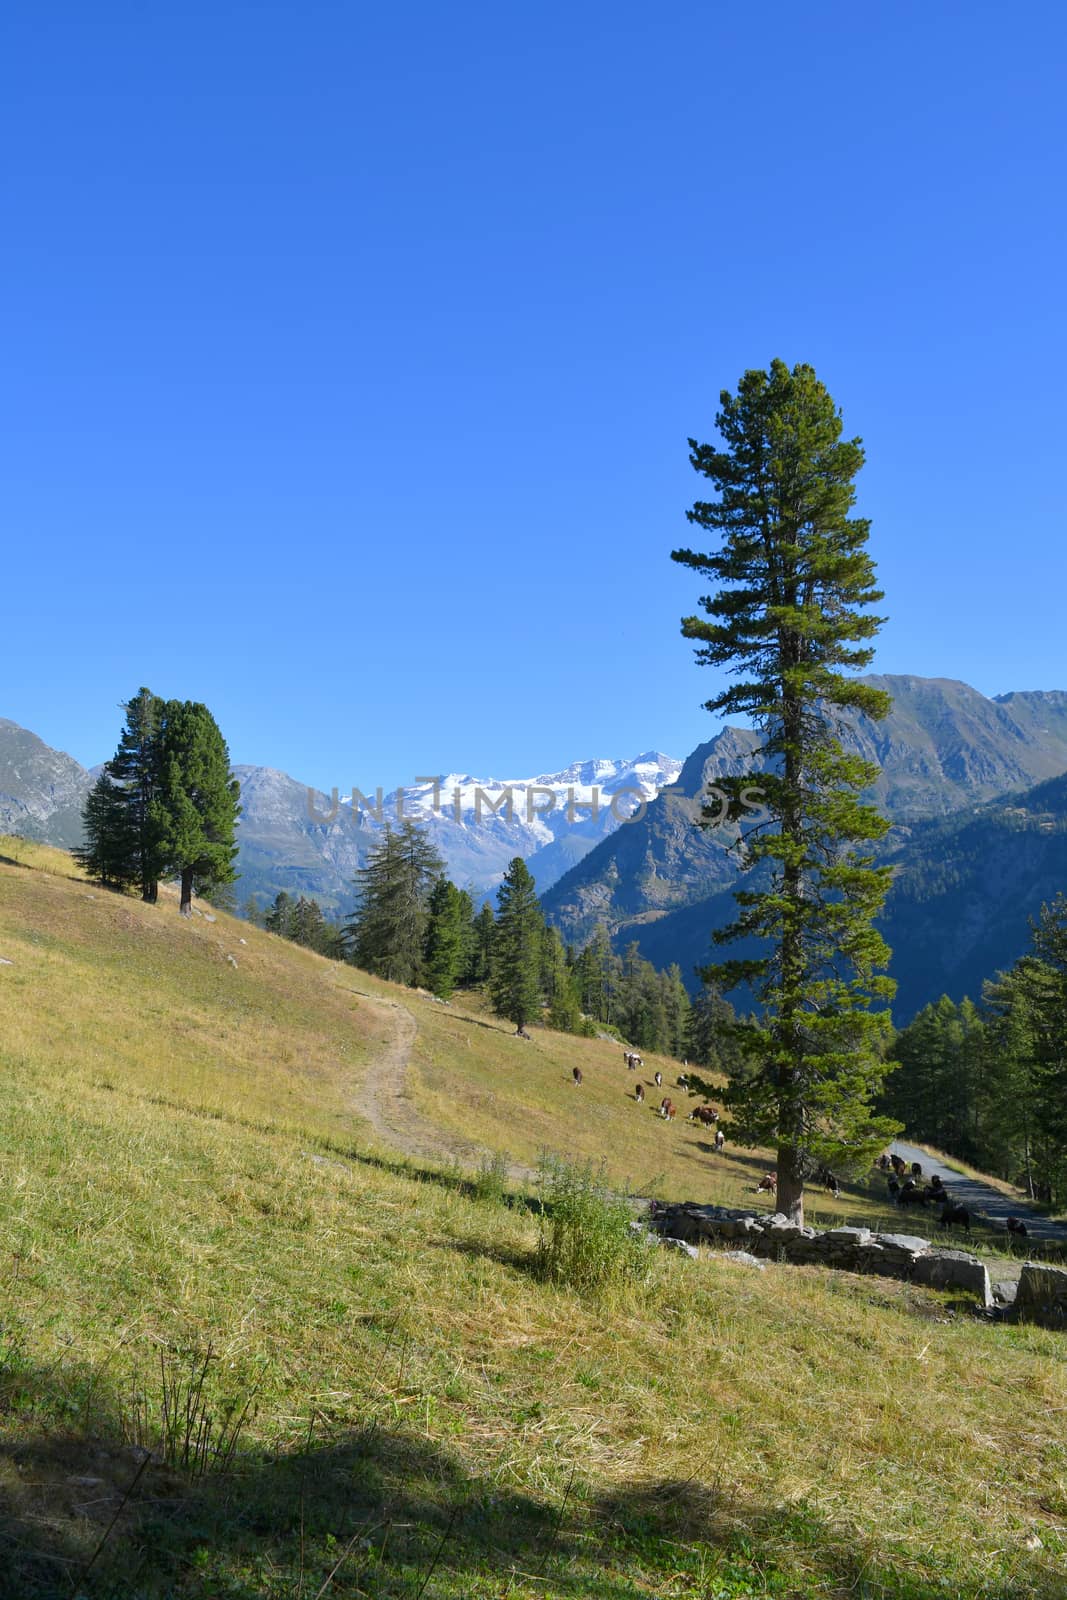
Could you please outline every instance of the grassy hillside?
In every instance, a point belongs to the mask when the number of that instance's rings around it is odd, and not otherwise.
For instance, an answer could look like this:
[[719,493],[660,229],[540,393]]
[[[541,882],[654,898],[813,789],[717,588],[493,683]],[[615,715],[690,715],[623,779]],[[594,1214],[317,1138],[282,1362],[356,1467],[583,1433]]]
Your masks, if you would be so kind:
[[[488,1018],[416,999],[410,1094],[383,1092],[381,1063],[397,1081],[409,996],[218,915],[214,923],[103,894],[71,876],[66,857],[1,842],[0,919],[0,1195],[0,1594],[14,1596],[388,1596],[397,1600],[519,1597],[692,1600],[739,1596],[1060,1596],[1067,1549],[1067,1346],[1052,1332],[978,1324],[934,1294],[879,1280],[652,1253],[644,1276],[584,1299],[537,1276],[537,1217],[463,1181],[447,1151],[487,1142],[527,1161],[545,1138],[563,1152],[603,1151],[614,1173],[641,1179],[658,1164],[668,1193],[751,1184],[751,1169],[713,1165],[690,1130],[666,1127],[628,1101],[620,1052],[601,1041],[509,1040]],[[181,1463],[186,1402],[192,1417],[243,1418],[232,1455],[200,1476]],[[408,1143],[438,1144],[440,1160],[403,1161],[386,1151],[393,1124]],[[200,1399],[183,1387],[208,1359]],[[573,1061],[584,1064],[581,1090],[568,1082]]]

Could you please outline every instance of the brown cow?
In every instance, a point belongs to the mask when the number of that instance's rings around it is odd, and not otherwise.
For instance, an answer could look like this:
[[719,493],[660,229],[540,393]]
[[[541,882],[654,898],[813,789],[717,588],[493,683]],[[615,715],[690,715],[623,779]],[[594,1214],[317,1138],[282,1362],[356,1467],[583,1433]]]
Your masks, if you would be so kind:
[[575,1085],[580,1085],[583,1081],[583,1076],[580,1068],[576,1066],[572,1070],[573,1081]]
[[718,1111],[710,1105],[700,1105],[691,1111],[687,1120],[697,1122],[708,1127],[714,1126],[718,1121]]
[[639,1081],[635,1088],[635,1098],[638,1103],[643,1102],[645,1097],[644,1087]]

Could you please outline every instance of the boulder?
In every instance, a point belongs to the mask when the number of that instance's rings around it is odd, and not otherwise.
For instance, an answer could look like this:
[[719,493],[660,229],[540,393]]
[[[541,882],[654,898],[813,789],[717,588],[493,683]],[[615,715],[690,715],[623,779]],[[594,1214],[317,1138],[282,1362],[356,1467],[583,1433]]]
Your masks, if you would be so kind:
[[962,1251],[939,1249],[918,1257],[914,1263],[912,1281],[937,1289],[959,1289],[975,1294],[984,1309],[993,1306],[993,1296],[987,1267],[974,1256]]
[[1022,1267],[1014,1308],[1017,1319],[1055,1328],[1067,1328],[1067,1269],[1027,1261]]

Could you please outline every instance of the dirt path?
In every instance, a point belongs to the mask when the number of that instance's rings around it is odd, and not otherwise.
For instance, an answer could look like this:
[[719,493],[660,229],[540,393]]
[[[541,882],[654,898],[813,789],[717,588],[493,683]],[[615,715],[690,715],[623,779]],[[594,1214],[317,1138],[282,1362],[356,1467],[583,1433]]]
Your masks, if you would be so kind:
[[[484,1158],[491,1153],[486,1147],[450,1137],[416,1109],[410,1088],[410,1057],[419,1029],[413,1013],[399,1002],[345,986],[386,1018],[392,1030],[392,1038],[369,1063],[357,1108],[381,1140],[408,1158],[444,1165],[455,1159],[469,1174],[475,1172]],[[507,1169],[510,1182],[528,1183],[537,1177],[533,1169],[512,1162]]]

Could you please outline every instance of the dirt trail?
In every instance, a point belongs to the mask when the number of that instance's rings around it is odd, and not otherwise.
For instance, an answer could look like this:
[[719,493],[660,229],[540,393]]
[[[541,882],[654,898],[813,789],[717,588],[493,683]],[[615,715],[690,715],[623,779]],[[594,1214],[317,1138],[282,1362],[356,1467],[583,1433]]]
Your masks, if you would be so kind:
[[[394,1036],[369,1063],[357,1109],[383,1141],[411,1159],[430,1161],[439,1166],[454,1160],[471,1173],[490,1152],[483,1146],[449,1136],[417,1110],[412,1097],[409,1079],[410,1056],[419,1030],[416,1018],[409,1009],[397,1001],[346,986],[347,992],[353,993],[385,1015]],[[537,1176],[531,1168],[512,1162],[507,1169],[510,1182],[528,1183]]]

